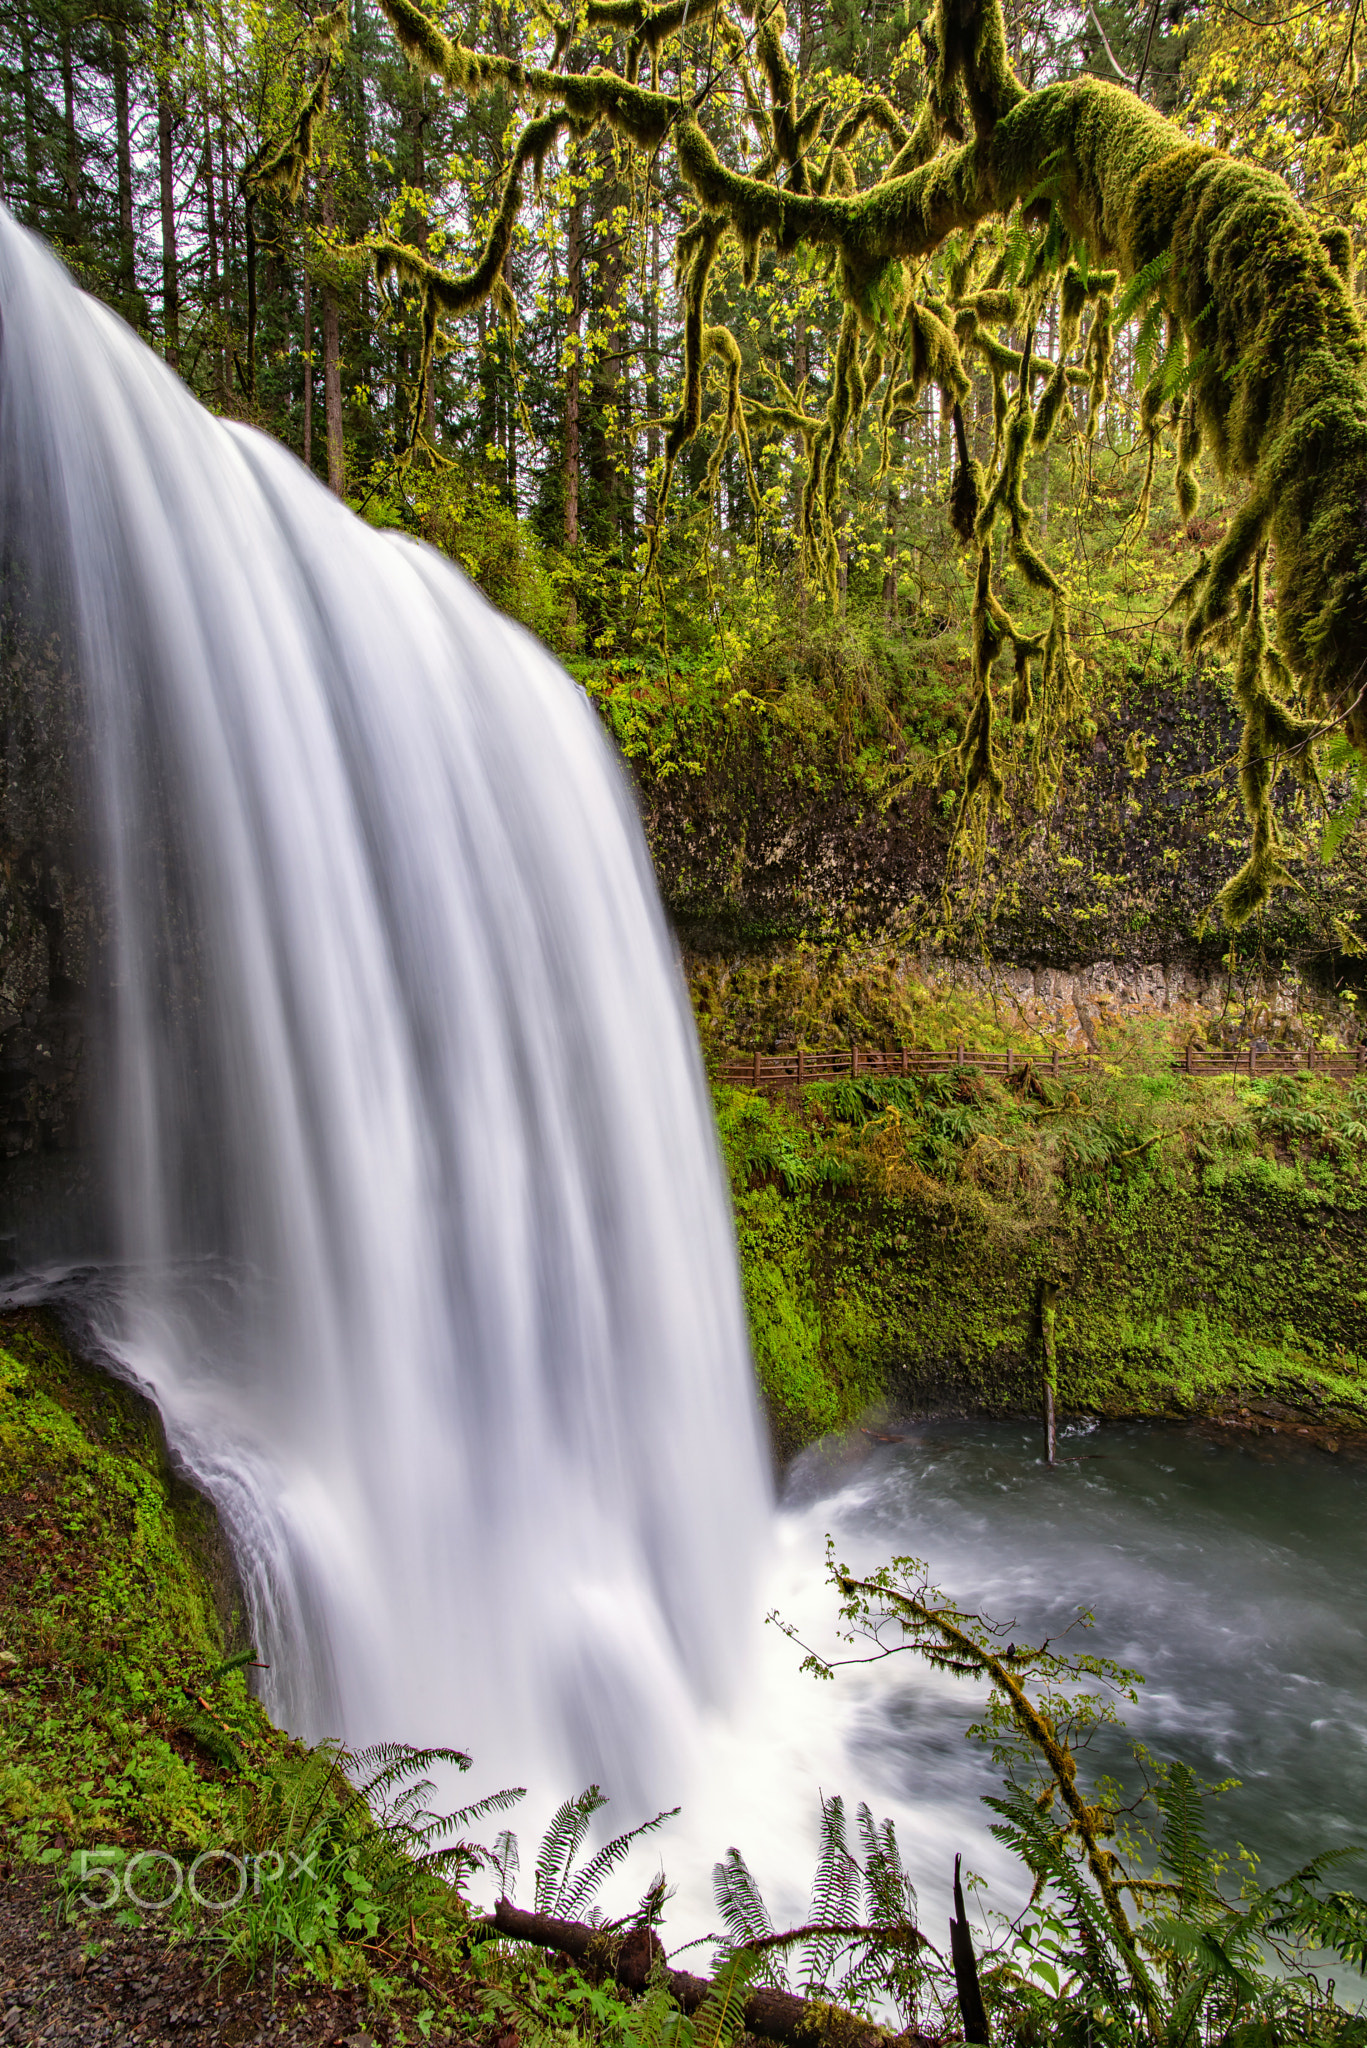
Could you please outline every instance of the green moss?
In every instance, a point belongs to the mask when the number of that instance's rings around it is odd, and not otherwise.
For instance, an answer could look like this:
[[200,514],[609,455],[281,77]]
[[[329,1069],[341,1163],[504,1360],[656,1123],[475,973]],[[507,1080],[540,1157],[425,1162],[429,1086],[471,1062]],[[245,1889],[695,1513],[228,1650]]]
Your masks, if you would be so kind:
[[71,1842],[140,1840],[170,1847],[204,1845],[220,1831],[242,1771],[284,1744],[248,1693],[242,1670],[216,1675],[241,1633],[230,1566],[211,1509],[170,1473],[155,1412],[130,1390],[78,1364],[48,1318],[27,1314],[0,1323],[0,1502],[10,1527],[0,1604],[4,1683],[0,1690],[0,1831],[21,1854],[35,1855],[56,1834]]
[[[1161,1074],[1127,1077],[1112,1071],[1043,1097],[971,1079],[816,1085],[786,1103],[764,1104],[770,1159],[782,1151],[791,1163],[783,1175],[729,1143],[739,1242],[760,1379],[785,1451],[877,1406],[998,1413],[1034,1409],[1042,1397],[1042,1300],[1054,1300],[1059,1407],[1112,1416],[1199,1414],[1268,1398],[1345,1426],[1367,1426],[1367,1349],[1362,1340],[1360,1296],[1367,1294],[1367,1194],[1357,1142],[1337,1134],[1356,1129],[1360,1109],[1329,1083],[1319,1084],[1319,1139],[1278,1139],[1290,1126],[1274,1092]],[[756,1098],[740,1090],[717,1091],[724,1132]]]

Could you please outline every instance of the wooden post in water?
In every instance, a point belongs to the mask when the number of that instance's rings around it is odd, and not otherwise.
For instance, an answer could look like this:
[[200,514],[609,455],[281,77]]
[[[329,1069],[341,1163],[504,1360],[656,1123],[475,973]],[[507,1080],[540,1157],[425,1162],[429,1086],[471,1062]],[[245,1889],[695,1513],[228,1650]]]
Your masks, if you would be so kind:
[[1056,1432],[1057,1362],[1056,1339],[1056,1301],[1060,1286],[1056,1281],[1041,1281],[1042,1374],[1046,1453],[1046,1462],[1051,1469],[1056,1463]]

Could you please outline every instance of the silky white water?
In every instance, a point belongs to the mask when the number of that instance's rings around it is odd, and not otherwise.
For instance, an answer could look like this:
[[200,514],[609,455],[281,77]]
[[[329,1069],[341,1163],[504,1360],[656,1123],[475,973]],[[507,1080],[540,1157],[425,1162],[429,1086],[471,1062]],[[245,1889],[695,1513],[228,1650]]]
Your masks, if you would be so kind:
[[599,1778],[622,1813],[677,1793],[701,1714],[727,1696],[770,1505],[727,1202],[689,1011],[628,789],[584,695],[536,642],[496,613],[447,560],[405,538],[369,530],[272,440],[209,417],[168,369],[0,213],[0,550],[13,643],[60,669],[83,710],[100,960],[103,1243],[50,1246],[53,1256],[100,1253],[85,1303],[102,1342],[156,1395],[177,1451],[217,1503],[239,1556],[270,1712],[302,1734],[453,1743],[475,1752],[482,1784],[515,1779],[555,1797]]

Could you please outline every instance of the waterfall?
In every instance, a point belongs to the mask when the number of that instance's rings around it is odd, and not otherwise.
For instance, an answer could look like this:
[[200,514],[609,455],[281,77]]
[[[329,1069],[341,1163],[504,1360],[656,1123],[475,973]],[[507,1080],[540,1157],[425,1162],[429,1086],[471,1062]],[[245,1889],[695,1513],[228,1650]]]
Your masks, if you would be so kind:
[[6,664],[45,666],[77,706],[92,873],[97,877],[100,1243],[49,1244],[54,1261],[97,1256],[86,1289],[103,1342],[156,1397],[176,1453],[218,1505],[239,1560],[270,1713],[301,1734],[455,1742],[492,1772],[563,1792],[597,1777],[617,1802],[670,1797],[699,1712],[722,1698],[753,1589],[769,1490],[724,1180],[686,998],[626,782],[585,696],[541,646],[494,610],[448,560],[403,535],[372,531],[267,436],[211,417],[165,366],[0,209],[0,532]]

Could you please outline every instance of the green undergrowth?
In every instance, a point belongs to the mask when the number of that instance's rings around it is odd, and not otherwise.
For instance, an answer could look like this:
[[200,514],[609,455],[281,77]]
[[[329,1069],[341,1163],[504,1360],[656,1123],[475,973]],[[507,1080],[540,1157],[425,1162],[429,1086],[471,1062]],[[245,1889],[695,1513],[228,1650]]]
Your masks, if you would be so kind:
[[318,1985],[355,1989],[385,2015],[392,2041],[506,2040],[510,2026],[525,2039],[618,2046],[641,2037],[634,2006],[615,1991],[512,1943],[472,1941],[465,1880],[489,1852],[474,1848],[469,1829],[511,1804],[511,1793],[439,1812],[429,1770],[466,1768],[468,1756],[389,1745],[355,1756],[327,1743],[308,1749],[274,1728],[248,1690],[231,1567],[212,1510],[171,1471],[156,1412],[132,1390],[80,1362],[46,1314],[22,1313],[0,1319],[0,1721],[0,1867],[36,1863],[56,1879],[55,1906],[82,1928],[91,1960],[139,1927],[192,1946],[225,1995],[250,1978],[299,1992]]
[[211,1509],[170,1471],[155,1412],[132,1391],[77,1362],[48,1317],[25,1314],[0,1323],[0,1511],[7,1527],[0,1598],[0,1828],[9,1847],[35,1856],[56,1840],[156,1841],[172,1849],[194,1848],[218,1835],[242,1772],[262,1763],[283,1741],[248,1692],[231,1567]]
[[1011,1002],[984,999],[976,989],[929,984],[894,941],[876,945],[854,941],[805,939],[767,953],[735,956],[699,954],[688,961],[690,992],[704,1055],[719,1061],[736,1049],[772,1051],[799,1045],[811,1050],[858,1043],[862,1046],[904,1043],[942,1052],[961,1042],[977,1050],[1004,1050],[1007,1045],[1045,1050],[1053,1043],[1027,1025]]
[[1367,1088],[1311,1077],[1193,1079],[1171,1069],[1155,1031],[1146,1065],[1111,1061],[1054,1079],[1044,1061],[995,1078],[964,1069],[922,1078],[820,1082],[776,1099],[737,1087],[716,1089],[717,1118],[729,1167],[757,1368],[781,1448],[788,1451],[879,1407],[1014,1412],[1039,1403],[1042,1287],[1057,1287],[1058,1396],[1063,1409],[1113,1416],[1200,1414],[1270,1400],[1334,1428],[1367,1424]]

